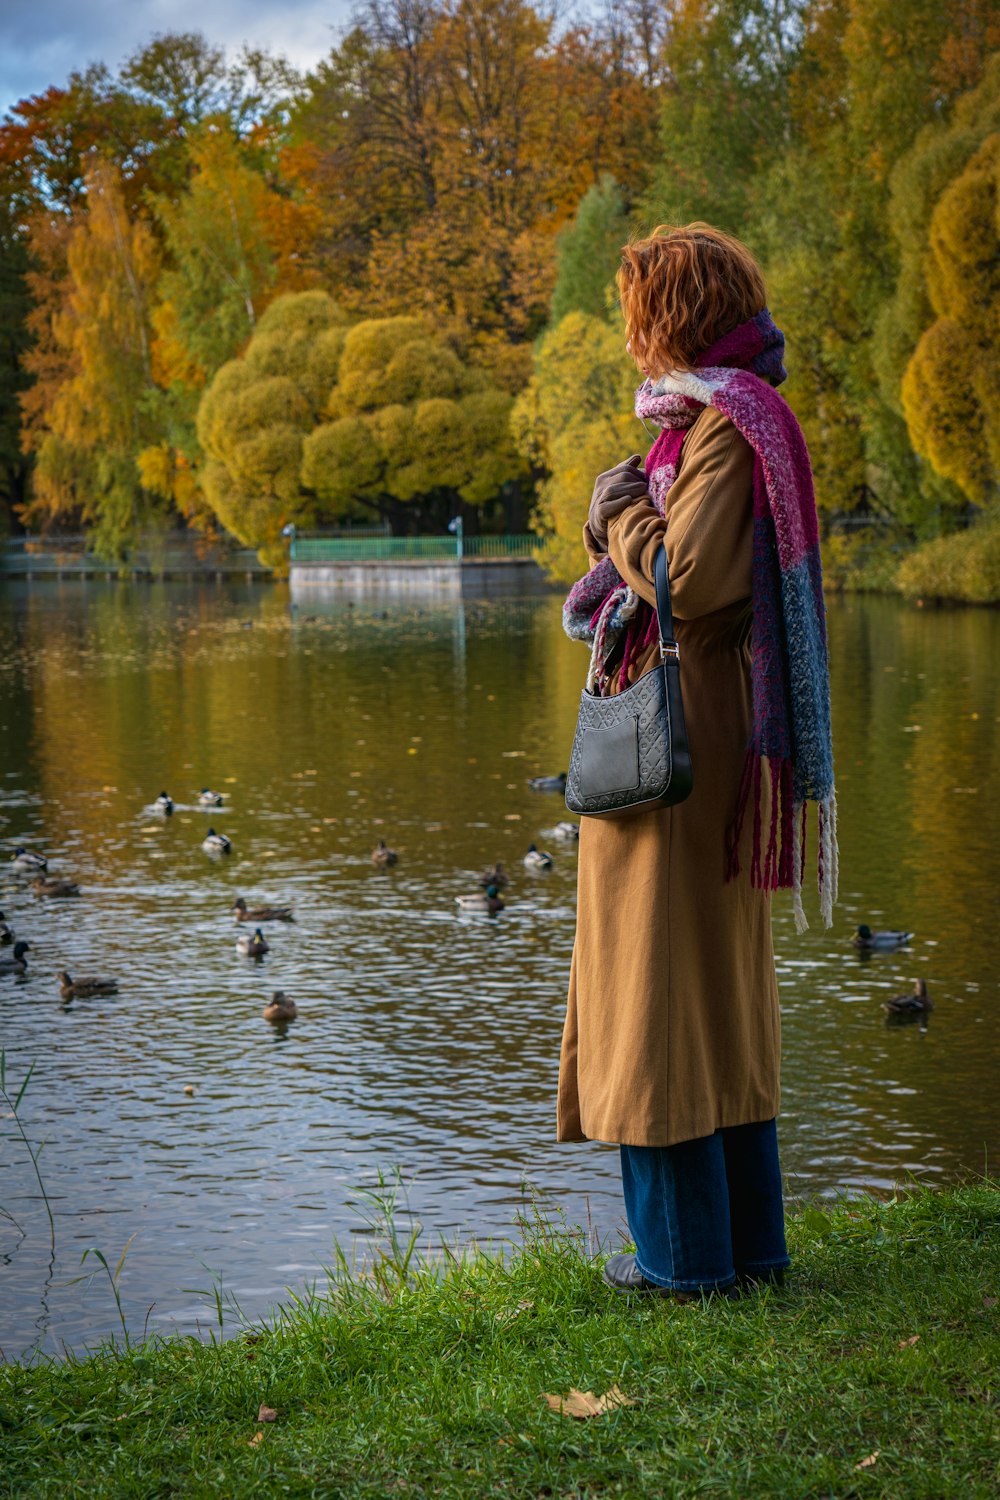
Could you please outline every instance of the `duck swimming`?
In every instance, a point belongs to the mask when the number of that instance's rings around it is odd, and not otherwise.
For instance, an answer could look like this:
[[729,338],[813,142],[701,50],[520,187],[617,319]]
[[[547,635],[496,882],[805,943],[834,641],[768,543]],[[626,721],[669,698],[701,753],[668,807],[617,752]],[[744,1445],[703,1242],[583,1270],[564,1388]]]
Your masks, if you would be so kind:
[[224,803],[224,795],[209,788],[203,788],[198,795],[198,805],[204,807],[222,807]]
[[20,939],[14,944],[12,954],[0,956],[0,974],[7,973],[26,973],[27,963],[24,956],[30,949],[30,944]]
[[547,870],[552,868],[553,864],[552,856],[546,852],[538,850],[533,842],[524,857],[524,863],[527,868],[538,870]]
[[262,1013],[264,1019],[273,1024],[279,1025],[294,1021],[297,1016],[297,1007],[294,1001],[288,997],[281,991],[275,991],[272,1000],[264,1006]]
[[883,1008],[888,1018],[912,1018],[927,1014],[935,1008],[928,992],[926,981],[918,978],[914,983],[914,990],[909,994],[884,1002]]
[[579,824],[568,820],[562,820],[550,829],[543,830],[543,836],[551,837],[563,841],[578,841],[580,836]]
[[61,994],[64,1000],[113,995],[118,993],[118,982],[111,978],[84,977],[74,981],[68,971],[63,971],[59,976]]
[[174,810],[174,804],[172,799],[166,791],[161,791],[152,804],[154,810],[163,816],[167,817],[171,816]]
[[44,872],[47,868],[47,860],[41,855],[18,846],[11,857],[14,870],[29,873]]
[[244,922],[251,921],[257,924],[273,921],[283,921],[290,922],[295,921],[291,907],[275,907],[267,906],[249,909],[244,898],[238,897],[234,903],[233,910],[236,922]]
[[261,930],[258,926],[252,935],[242,934],[238,937],[236,944],[237,952],[242,955],[254,958],[261,958],[270,951],[269,946]]
[[494,886],[499,890],[508,884],[508,877],[500,861],[496,861],[493,866],[485,869],[479,876],[479,883],[485,887]]
[[0,946],[8,946],[13,944],[15,940],[15,933],[5,920],[4,913],[0,910]]
[[456,896],[455,901],[461,910],[473,912],[482,912],[492,914],[504,909],[504,903],[495,884],[490,886],[483,892],[470,895]]
[[396,851],[388,847],[383,839],[379,839],[371,855],[372,862],[381,867],[388,867],[396,864],[398,860],[398,855]]
[[866,924],[862,924],[857,928],[852,944],[858,949],[864,951],[890,951],[905,946],[914,936],[913,931],[893,930],[874,931]]
[[231,852],[232,844],[230,839],[225,835],[216,833],[214,829],[210,827],[202,842],[201,847],[207,853],[213,855],[227,855]]
[[542,792],[565,792],[567,779],[565,771],[554,776],[544,776],[529,778],[528,783],[532,790]]
[[40,877],[32,882],[32,889],[36,895],[47,898],[76,897],[80,896],[80,886],[75,882],[65,877]]

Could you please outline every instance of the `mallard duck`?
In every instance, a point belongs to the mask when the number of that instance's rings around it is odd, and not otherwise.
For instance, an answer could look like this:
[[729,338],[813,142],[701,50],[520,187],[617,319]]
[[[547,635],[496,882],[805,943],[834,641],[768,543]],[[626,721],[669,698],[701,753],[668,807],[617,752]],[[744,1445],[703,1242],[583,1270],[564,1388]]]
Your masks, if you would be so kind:
[[66,1000],[113,995],[118,993],[118,985],[116,980],[108,978],[88,977],[81,978],[74,981],[68,971],[63,971],[59,976],[61,996]]
[[174,804],[172,799],[166,791],[161,791],[152,804],[154,810],[163,816],[170,817],[174,810]]
[[464,911],[494,913],[504,909],[504,903],[495,884],[490,886],[483,892],[470,895],[457,896],[455,900],[460,909]]
[[13,944],[15,940],[15,935],[14,931],[8,924],[5,919],[4,913],[0,910],[0,946],[8,946]]
[[388,867],[396,864],[398,860],[398,853],[387,846],[384,840],[380,838],[372,852],[371,857],[373,863],[381,867]]
[[207,853],[213,855],[228,855],[231,851],[232,846],[231,841],[226,835],[217,833],[214,829],[210,827],[201,844],[202,849]]
[[37,879],[32,882],[32,889],[36,895],[47,898],[76,897],[80,896],[80,889],[77,883],[67,878],[61,877],[46,877]]
[[543,836],[563,841],[578,841],[580,835],[579,824],[565,820],[559,822],[551,828],[542,830]]
[[44,872],[47,868],[47,860],[41,855],[18,846],[11,858],[14,870],[29,873]]
[[252,935],[242,934],[238,937],[236,944],[237,951],[240,955],[256,958],[262,957],[269,952],[269,945],[266,940],[261,929],[257,927]]
[[933,1002],[928,993],[926,981],[918,978],[914,983],[914,990],[909,994],[891,999],[883,1003],[883,1008],[889,1018],[907,1018],[927,1014],[934,1009]]
[[553,776],[544,776],[529,778],[528,783],[532,790],[540,792],[565,792],[566,784],[566,772]]
[[249,909],[243,897],[237,897],[233,907],[236,922],[243,922],[252,921],[256,924],[274,921],[293,922],[294,918],[291,907],[275,907],[267,906]]
[[198,805],[204,807],[222,807],[224,803],[224,795],[209,788],[203,788],[198,795]]
[[26,971],[27,965],[24,954],[31,950],[29,943],[23,940],[19,940],[14,944],[12,954],[0,956],[0,973],[22,973]]
[[538,870],[547,870],[552,868],[553,864],[552,856],[546,852],[538,850],[533,842],[524,857],[524,863],[527,868]]
[[894,930],[872,931],[868,925],[862,924],[857,929],[852,943],[857,949],[865,951],[889,951],[906,945],[913,938],[914,933],[910,931]]
[[508,882],[508,877],[500,861],[496,861],[493,866],[485,869],[479,876],[479,883],[484,887],[493,886],[499,890],[506,886]]
[[294,1001],[288,997],[281,991],[275,991],[272,999],[263,1009],[263,1018],[273,1024],[283,1024],[293,1021],[297,1016],[297,1007]]

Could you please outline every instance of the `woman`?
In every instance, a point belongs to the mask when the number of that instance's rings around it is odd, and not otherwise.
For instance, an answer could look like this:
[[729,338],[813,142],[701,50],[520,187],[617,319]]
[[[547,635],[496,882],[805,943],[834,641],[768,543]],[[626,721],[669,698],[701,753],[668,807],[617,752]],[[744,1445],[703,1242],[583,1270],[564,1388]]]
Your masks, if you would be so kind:
[[564,613],[568,633],[593,642],[592,677],[603,694],[616,694],[656,664],[654,562],[665,537],[695,786],[689,798],[672,808],[581,822],[577,928],[560,1065],[558,1139],[620,1142],[626,1214],[637,1252],[611,1256],[603,1275],[614,1289],[683,1296],[725,1290],[737,1283],[781,1280],[787,1263],[775,1118],[779,1107],[780,1020],[770,921],[771,890],[790,886],[800,929],[806,800],[819,803],[820,906],[828,924],[836,885],[836,839],[825,637],[815,504],[805,446],[793,415],[774,388],[784,378],[783,339],[767,312],[763,276],[746,246],[707,225],[667,228],[625,248],[618,280],[630,352],[646,379],[637,394],[636,414],[663,427],[644,465],[637,454],[598,478],[583,539],[592,567],[570,594]]

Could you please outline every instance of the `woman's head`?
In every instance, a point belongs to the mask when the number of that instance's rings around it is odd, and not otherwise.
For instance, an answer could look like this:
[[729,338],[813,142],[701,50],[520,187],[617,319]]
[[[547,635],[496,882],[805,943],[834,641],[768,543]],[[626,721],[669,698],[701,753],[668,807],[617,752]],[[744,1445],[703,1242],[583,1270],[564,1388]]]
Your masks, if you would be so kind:
[[727,333],[758,314],[767,305],[763,274],[749,249],[736,238],[699,221],[682,227],[658,226],[648,237],[628,243],[623,249],[617,281],[632,356],[639,368],[654,378],[672,369],[693,368],[699,355]]

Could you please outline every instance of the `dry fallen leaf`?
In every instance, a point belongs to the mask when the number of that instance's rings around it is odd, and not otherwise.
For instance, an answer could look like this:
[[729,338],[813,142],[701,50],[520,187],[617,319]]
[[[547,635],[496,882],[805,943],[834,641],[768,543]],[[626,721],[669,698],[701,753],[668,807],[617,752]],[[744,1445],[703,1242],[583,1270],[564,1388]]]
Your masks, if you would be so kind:
[[983,1306],[987,1309],[993,1309],[997,1304],[997,1298],[994,1296],[983,1296]]
[[602,1395],[596,1396],[591,1392],[571,1388],[566,1397],[544,1393],[544,1399],[552,1410],[560,1414],[580,1419],[601,1415],[617,1407],[637,1404],[636,1399],[625,1396],[616,1384]]
[[906,1339],[900,1341],[898,1347],[901,1349],[914,1345],[920,1340],[920,1334],[916,1334]]
[[258,1446],[264,1439],[265,1434],[263,1429],[259,1429],[251,1438],[249,1442],[251,1446]]
[[861,1470],[873,1467],[876,1463],[880,1455],[880,1449],[875,1451],[855,1465],[855,1470]]
[[258,1421],[267,1423],[277,1421],[278,1415],[276,1410],[262,1403],[259,1408],[258,1417]]

